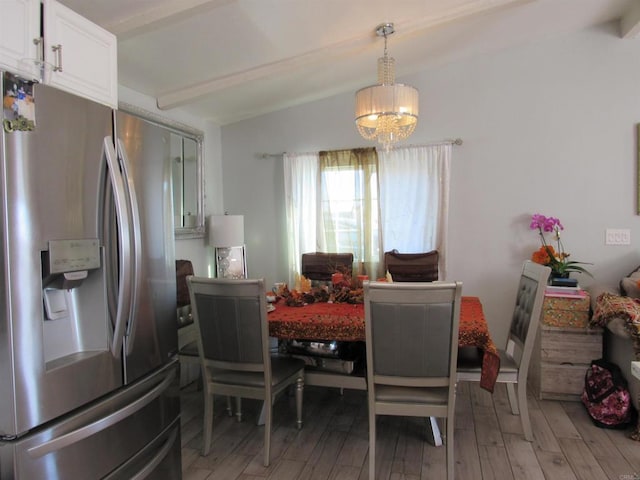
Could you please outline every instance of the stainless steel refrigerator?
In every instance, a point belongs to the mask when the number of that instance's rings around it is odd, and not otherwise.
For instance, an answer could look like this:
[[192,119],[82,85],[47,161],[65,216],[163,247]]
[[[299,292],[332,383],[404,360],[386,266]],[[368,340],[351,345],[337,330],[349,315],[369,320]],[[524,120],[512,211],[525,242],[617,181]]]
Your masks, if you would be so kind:
[[180,443],[179,370],[177,361],[176,298],[169,133],[147,122],[75,96],[1,72],[3,99],[3,128],[0,141],[0,479],[180,479]]

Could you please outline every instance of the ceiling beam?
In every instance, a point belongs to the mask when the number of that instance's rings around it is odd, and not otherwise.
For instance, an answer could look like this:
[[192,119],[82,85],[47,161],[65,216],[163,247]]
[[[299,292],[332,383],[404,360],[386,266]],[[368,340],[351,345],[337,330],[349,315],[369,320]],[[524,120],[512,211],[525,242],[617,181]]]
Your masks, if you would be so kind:
[[180,87],[157,97],[157,107],[162,110],[174,108],[184,104],[193,102],[209,94],[249,82],[291,71],[306,65],[319,63],[345,55],[347,50],[362,49],[371,40],[367,38],[356,41],[348,41],[341,44],[335,44],[312,51],[255,67],[210,79],[199,83]]
[[633,2],[631,7],[629,9],[623,16],[620,21],[620,33],[622,38],[629,39],[637,38],[640,34],[640,2]]
[[[315,64],[320,65],[338,57],[350,56],[366,48],[374,47],[376,38],[373,27],[370,36],[353,38],[325,46],[319,49],[265,64],[252,68],[216,77],[194,84],[181,86],[160,95],[156,98],[157,107],[162,110],[174,108],[200,99],[209,94],[249,82],[291,71],[304,65]],[[437,16],[424,17],[408,23],[396,24],[395,38],[408,36],[433,27],[474,15],[481,14],[504,7],[530,2],[535,0],[476,0],[467,2],[456,8],[443,12]]]
[[204,12],[233,3],[235,3],[239,0],[166,0],[153,8],[138,12],[132,16],[125,17],[119,20],[114,21],[103,27],[117,36],[119,40],[125,39],[164,27],[171,25]]

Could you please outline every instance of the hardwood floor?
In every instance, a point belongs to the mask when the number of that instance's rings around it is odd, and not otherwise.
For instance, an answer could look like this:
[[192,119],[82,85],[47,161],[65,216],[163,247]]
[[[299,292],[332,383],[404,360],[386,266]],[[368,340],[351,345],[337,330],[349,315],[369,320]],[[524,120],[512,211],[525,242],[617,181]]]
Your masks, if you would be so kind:
[[[182,446],[183,480],[256,480],[263,479],[286,480],[368,480],[368,424],[365,392],[345,391],[343,396],[337,389],[305,387],[303,430],[296,431],[294,397],[283,396],[276,401],[272,434],[271,465],[267,468],[262,466],[264,429],[255,425],[261,403],[249,400],[243,400],[243,422],[239,423],[225,414],[226,399],[216,399],[212,449],[207,457],[200,456],[202,437],[202,394],[192,383],[182,391]],[[626,431],[598,429],[589,420],[581,402],[538,401],[530,396],[529,405],[535,440],[532,444],[523,439],[519,417],[511,415],[504,385],[498,385],[493,396],[473,383],[461,383],[458,388],[455,439],[455,478],[461,480],[555,479],[570,480],[640,480],[640,443],[628,439]],[[377,479],[394,480],[445,479],[445,450],[424,442],[425,420],[416,418],[378,416]]]

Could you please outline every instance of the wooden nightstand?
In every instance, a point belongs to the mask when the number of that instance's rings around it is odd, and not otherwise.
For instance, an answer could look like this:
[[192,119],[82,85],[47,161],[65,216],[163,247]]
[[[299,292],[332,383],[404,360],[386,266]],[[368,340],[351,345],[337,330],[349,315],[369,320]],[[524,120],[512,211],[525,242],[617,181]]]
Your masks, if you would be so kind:
[[529,376],[529,384],[538,399],[571,400],[579,401],[584,385],[584,378],[591,361],[602,357],[602,328],[587,328],[589,315],[589,296],[585,298],[564,298],[546,297],[536,342],[532,355]]

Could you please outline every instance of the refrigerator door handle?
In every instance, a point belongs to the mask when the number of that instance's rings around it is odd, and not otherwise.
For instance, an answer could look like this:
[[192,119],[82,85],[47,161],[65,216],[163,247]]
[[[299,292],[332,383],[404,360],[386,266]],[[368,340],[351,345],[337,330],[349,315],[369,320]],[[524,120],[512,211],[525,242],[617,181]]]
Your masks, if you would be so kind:
[[133,261],[131,267],[133,287],[132,297],[129,309],[129,322],[127,334],[128,339],[126,349],[126,354],[131,354],[133,349],[138,306],[138,294],[141,289],[142,256],[141,249],[141,223],[136,191],[133,180],[128,170],[129,163],[126,151],[124,146],[120,139],[118,139],[118,151],[130,207],[131,216],[130,221],[130,226],[133,239]]
[[176,377],[176,370],[173,368],[163,381],[151,390],[133,402],[111,414],[96,421],[63,435],[30,448],[27,451],[32,458],[37,458],[56,451],[81,441],[114,425],[137,412],[152,402],[167,390]]
[[106,158],[109,175],[112,187],[116,213],[118,220],[118,232],[120,248],[119,263],[118,302],[111,349],[113,357],[120,358],[126,325],[131,303],[131,237],[129,213],[122,176],[111,137],[105,137],[103,143],[103,154]]

